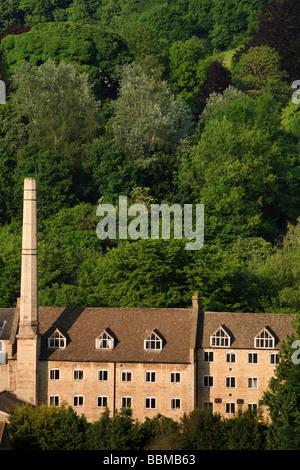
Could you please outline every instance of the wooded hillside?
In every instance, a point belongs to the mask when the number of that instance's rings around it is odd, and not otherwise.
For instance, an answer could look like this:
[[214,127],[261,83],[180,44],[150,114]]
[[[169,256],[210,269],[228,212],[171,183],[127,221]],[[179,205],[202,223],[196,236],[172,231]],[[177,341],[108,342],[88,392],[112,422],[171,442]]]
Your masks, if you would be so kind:
[[[213,310],[298,313],[300,304],[300,199],[299,182],[300,104],[292,103],[293,81],[300,80],[300,5],[298,0],[140,0],[15,0],[11,2],[0,0],[0,77],[7,86],[6,104],[0,104],[0,302],[2,307],[14,307],[19,293],[20,277],[23,179],[28,176],[36,176],[38,185],[39,301],[41,305],[72,306],[191,306],[191,296],[197,291],[203,308]],[[120,194],[127,196],[130,203],[205,204],[205,245],[199,251],[186,251],[185,240],[100,240],[96,234],[96,209],[100,201],[117,205]]]

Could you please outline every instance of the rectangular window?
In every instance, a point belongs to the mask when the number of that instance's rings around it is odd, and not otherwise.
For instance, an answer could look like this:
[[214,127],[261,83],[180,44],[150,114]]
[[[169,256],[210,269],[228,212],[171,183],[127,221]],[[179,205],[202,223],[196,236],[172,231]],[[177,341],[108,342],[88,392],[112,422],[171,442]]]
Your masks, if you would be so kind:
[[73,380],[80,381],[84,380],[83,379],[83,370],[81,369],[74,369],[73,372]]
[[131,408],[132,406],[132,401],[131,397],[127,396],[123,396],[122,398],[121,396],[121,407],[123,408],[127,407],[125,408]]
[[171,398],[170,401],[170,409],[173,410],[180,410],[181,408],[181,402],[180,398]]
[[258,387],[258,379],[255,377],[249,377],[248,380],[248,388],[251,389],[257,389]]
[[100,369],[99,371],[98,369],[98,376],[97,374],[98,380],[99,381],[108,381],[108,370],[104,369]]
[[258,353],[248,353],[248,363],[251,364],[257,364],[258,362]]
[[172,371],[174,372],[170,372],[170,383],[180,383],[181,381],[181,373],[176,371]]
[[75,407],[79,407],[84,405],[84,397],[80,395],[75,395],[73,398],[73,406]]
[[132,372],[127,370],[126,371],[122,371],[121,376],[121,381],[124,382],[131,382],[132,380]]
[[229,352],[227,353],[226,354],[226,363],[235,363],[236,361],[236,354],[233,352]]
[[214,352],[212,351],[205,351],[204,354],[204,362],[213,362],[214,360]]
[[108,402],[108,397],[106,396],[98,396],[97,399],[97,406],[100,407],[106,407]]
[[145,408],[148,409],[155,409],[156,407],[156,398],[152,397],[146,397],[145,402]]
[[211,376],[205,375],[204,378],[204,387],[213,387],[213,376]]
[[227,377],[226,378],[226,387],[229,388],[234,388],[236,383],[235,377],[229,376]]
[[235,403],[231,402],[227,402],[225,405],[225,410],[226,414],[234,414],[235,412]]
[[49,405],[52,405],[59,406],[59,404],[60,400],[58,395],[53,395],[49,396]]
[[145,382],[156,382],[156,372],[152,371],[146,371],[145,376]]
[[279,358],[278,353],[271,353],[270,356],[270,364],[279,364]]
[[248,409],[253,411],[257,411],[258,407],[257,403],[249,403],[248,405]]
[[209,409],[208,408],[212,410],[213,410],[213,402],[211,402],[205,401],[203,404],[203,408],[205,409]]
[[58,369],[50,369],[49,374],[49,379],[52,380],[59,380],[60,378],[60,370]]

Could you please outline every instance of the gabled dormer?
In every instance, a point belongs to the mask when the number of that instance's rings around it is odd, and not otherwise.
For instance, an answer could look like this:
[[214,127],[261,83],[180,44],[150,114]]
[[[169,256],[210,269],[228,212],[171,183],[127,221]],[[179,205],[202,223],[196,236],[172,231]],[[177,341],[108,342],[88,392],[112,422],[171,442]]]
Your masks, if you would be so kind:
[[231,343],[231,338],[229,334],[224,328],[225,327],[221,326],[210,336],[210,345],[213,347],[230,347]]
[[157,351],[161,350],[163,345],[163,341],[157,331],[153,330],[147,337],[144,341],[144,349],[148,351]]
[[275,338],[268,329],[267,327],[264,327],[258,334],[254,339],[254,347],[257,348],[262,348],[267,349],[265,348],[273,349],[275,345]]
[[56,329],[48,338],[48,348],[51,349],[64,349],[66,346],[66,337],[60,332],[58,328],[56,328]]
[[110,350],[114,349],[114,341],[115,343],[113,336],[110,334],[109,334],[107,330],[104,330],[100,336],[96,339],[96,345],[95,343],[96,349],[99,349]]

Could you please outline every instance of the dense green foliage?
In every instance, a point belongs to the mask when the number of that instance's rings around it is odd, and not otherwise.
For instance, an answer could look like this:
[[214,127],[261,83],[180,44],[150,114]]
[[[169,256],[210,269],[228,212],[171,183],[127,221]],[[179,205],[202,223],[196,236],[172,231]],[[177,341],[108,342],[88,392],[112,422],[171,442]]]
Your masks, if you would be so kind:
[[78,416],[71,407],[62,406],[58,407],[41,405],[35,409],[26,405],[18,408],[10,414],[9,432],[14,450],[149,450],[265,450],[267,441],[266,441],[268,426],[262,420],[258,414],[250,412],[238,413],[234,418],[223,420],[218,414],[214,414],[209,410],[195,410],[177,422],[170,418],[158,415],[153,418],[146,418],[143,423],[133,419],[131,409],[122,409],[112,417],[108,409],[103,412],[98,421],[89,424],[83,416]]
[[[39,257],[39,296],[41,305],[189,306],[191,296],[196,290],[205,309],[250,311],[297,312],[299,308],[299,245],[295,230],[299,216],[299,106],[292,103],[291,81],[299,54],[297,29],[299,18],[293,14],[285,23],[280,17],[298,6],[296,0],[238,0],[143,1],[51,0],[45,1],[16,0],[0,3],[1,74],[7,85],[7,103],[0,106],[0,295],[1,306],[14,306],[19,293],[23,178],[34,175],[38,181]],[[200,251],[186,251],[184,240],[99,240],[96,234],[98,202],[109,202],[117,207],[120,194],[128,196],[128,203],[205,204],[205,245]],[[283,249],[276,243],[285,237],[290,241]],[[273,34],[277,29],[282,31],[278,43]],[[291,53],[291,31],[295,34],[294,49]]]
[[270,412],[271,423],[268,434],[268,448],[278,450],[299,450],[300,444],[300,389],[299,360],[300,331],[299,314],[294,319],[293,325],[296,333],[292,337],[288,337],[281,347],[279,355],[280,361],[275,370],[275,376],[271,378],[268,389],[264,394],[264,401],[268,407]]
[[[298,313],[300,305],[299,181],[300,105],[292,103],[292,81],[299,79],[300,35],[300,4],[298,0],[18,0],[0,1],[0,77],[7,85],[6,105],[0,104],[0,303],[4,307],[14,306],[19,295],[23,181],[25,176],[36,176],[38,185],[39,298],[41,305],[114,306],[190,306],[192,294],[197,291],[203,308],[212,310]],[[282,352],[283,361],[265,396],[273,419],[270,427],[251,414],[239,414],[230,422],[197,410],[179,423],[160,417],[137,424],[125,410],[112,419],[107,412],[92,426],[66,408],[25,408],[13,414],[10,428],[15,448],[56,449],[62,448],[119,449],[265,449],[299,448],[299,366],[290,363],[291,346],[288,341]],[[129,203],[205,204],[205,245],[200,251],[186,251],[184,240],[99,240],[96,235],[98,202],[117,204],[119,195],[127,195]],[[65,431],[72,428],[72,437]]]

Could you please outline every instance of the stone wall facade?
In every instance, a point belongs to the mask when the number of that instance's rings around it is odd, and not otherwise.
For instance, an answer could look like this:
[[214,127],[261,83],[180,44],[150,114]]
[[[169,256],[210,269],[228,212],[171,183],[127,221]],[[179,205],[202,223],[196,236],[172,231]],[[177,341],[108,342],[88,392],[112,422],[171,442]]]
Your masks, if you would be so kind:
[[278,359],[278,350],[272,349],[245,349],[223,348],[208,348],[198,350],[197,356],[198,360],[198,373],[197,377],[198,389],[198,405],[201,409],[207,406],[211,406],[213,411],[227,417],[232,416],[240,407],[244,410],[260,406],[266,417],[266,410],[263,405],[262,398],[263,393],[268,387],[269,381],[274,374],[274,370]]
[[133,411],[133,417],[140,420],[144,420],[146,416],[150,418],[160,413],[165,416],[178,420],[184,412],[188,413],[193,410],[195,406],[193,381],[194,369],[193,364],[125,363],[112,363],[40,361],[39,376],[39,403],[54,403],[58,404],[67,403],[73,407],[76,412],[83,414],[90,421],[97,421],[107,405],[111,415],[123,407],[131,407]]

